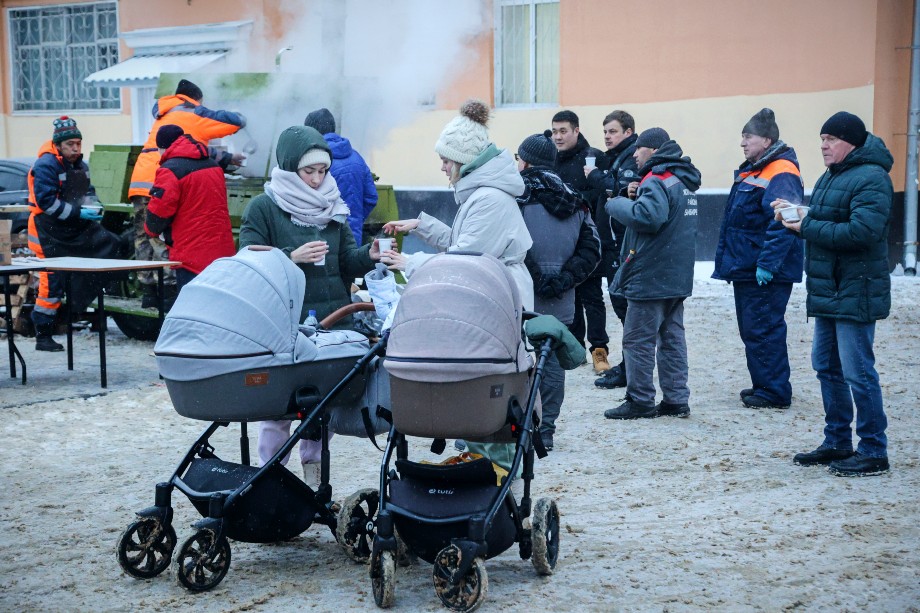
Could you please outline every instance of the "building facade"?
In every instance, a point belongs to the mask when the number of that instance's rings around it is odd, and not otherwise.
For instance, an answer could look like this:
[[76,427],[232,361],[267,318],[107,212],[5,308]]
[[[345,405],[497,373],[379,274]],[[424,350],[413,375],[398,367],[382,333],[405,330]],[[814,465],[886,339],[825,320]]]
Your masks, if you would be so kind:
[[[824,120],[839,109],[857,113],[888,145],[896,159],[892,176],[897,190],[903,192],[913,3],[909,0],[771,0],[663,0],[653,3],[636,0],[403,0],[385,3],[362,0],[97,0],[76,1],[0,0],[0,157],[31,156],[50,135],[52,117],[64,114],[77,118],[89,152],[96,143],[140,143],[145,135],[160,73],[176,73],[207,80],[230,71],[288,75],[289,88],[267,89],[243,103],[251,136],[269,151],[275,134],[319,105],[334,109],[342,133],[353,141],[383,182],[414,189],[446,186],[433,146],[441,129],[467,97],[483,98],[495,107],[490,132],[497,145],[513,149],[528,135],[548,128],[553,114],[564,107],[579,114],[582,132],[592,145],[603,148],[601,119],[616,107],[633,113],[639,129],[664,126],[703,172],[703,189],[726,190],[741,158],[739,129],[762,106],[774,108],[783,139],[798,150],[806,188],[823,172],[817,132]],[[206,88],[206,106],[217,106],[224,101],[210,98]]]

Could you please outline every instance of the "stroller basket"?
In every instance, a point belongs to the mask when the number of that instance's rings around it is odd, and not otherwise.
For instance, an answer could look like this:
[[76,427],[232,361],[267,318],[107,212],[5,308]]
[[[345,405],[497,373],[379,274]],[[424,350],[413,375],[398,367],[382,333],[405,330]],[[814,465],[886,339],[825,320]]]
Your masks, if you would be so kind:
[[[265,543],[289,539],[304,532],[312,523],[317,507],[310,502],[312,496],[305,484],[281,465],[274,465],[263,478],[256,480],[245,494],[238,497],[233,505],[224,511],[226,537],[246,542]],[[189,499],[203,517],[207,517],[211,495],[215,492],[236,490],[259,470],[258,468],[224,461],[217,458],[195,458],[182,478],[183,484],[200,495],[189,495]]]
[[[478,514],[491,505],[496,495],[496,477],[490,461],[484,457],[472,462],[453,465],[434,465],[397,460],[396,465],[400,478],[389,482],[389,505],[412,510],[412,515],[424,516],[424,521],[417,520],[407,514],[394,513],[396,528],[411,550],[427,562],[432,563],[440,550],[450,544],[452,539],[465,537],[468,529],[468,521],[442,522],[437,520],[469,514]],[[493,557],[507,550],[515,541],[515,522],[510,508],[506,502],[496,516],[487,534],[488,552],[485,557]]]

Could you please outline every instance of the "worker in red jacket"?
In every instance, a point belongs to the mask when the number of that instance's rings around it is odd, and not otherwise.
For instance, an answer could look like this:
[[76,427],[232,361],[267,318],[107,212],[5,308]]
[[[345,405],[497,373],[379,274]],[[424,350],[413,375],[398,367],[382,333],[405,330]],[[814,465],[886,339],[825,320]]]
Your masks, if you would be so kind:
[[170,248],[170,259],[181,262],[176,269],[177,288],[181,289],[214,260],[235,254],[235,250],[223,171],[217,163],[209,158],[208,149],[176,125],[169,124],[160,127],[156,135],[156,143],[161,155],[153,186],[150,190],[151,199],[147,207],[145,230],[148,235],[162,238]]

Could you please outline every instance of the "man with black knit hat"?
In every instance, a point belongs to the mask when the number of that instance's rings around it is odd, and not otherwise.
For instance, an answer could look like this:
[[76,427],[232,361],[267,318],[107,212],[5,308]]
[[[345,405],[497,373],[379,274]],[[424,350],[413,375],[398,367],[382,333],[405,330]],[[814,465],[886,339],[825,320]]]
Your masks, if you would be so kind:
[[[630,183],[638,178],[635,160],[633,156],[638,135],[635,131],[635,121],[631,114],[622,110],[614,110],[603,119],[604,140],[607,151],[597,161],[595,167],[585,166],[584,171],[589,184],[593,188],[601,190],[595,209],[595,220],[602,245],[602,262],[593,274],[607,279],[608,289],[612,287],[614,277],[620,263],[620,249],[625,231],[623,225],[607,216],[605,205],[608,197],[619,195]],[[606,389],[625,387],[626,383],[625,364],[621,358],[619,364],[603,372],[603,376],[595,380],[595,386]],[[613,310],[621,324],[625,321],[627,301],[608,292]]]
[[[28,177],[30,214],[28,225],[28,246],[40,258],[69,256],[103,258],[123,258],[129,255],[128,250],[117,235],[103,228],[98,222],[102,219],[101,208],[90,180],[89,166],[82,159],[82,135],[74,119],[64,116],[53,121],[54,128],[52,139],[43,144]],[[53,339],[54,324],[63,298],[65,273],[40,272],[38,292],[31,317],[36,330],[36,349],[40,351],[62,351],[64,347]],[[97,294],[97,286],[104,280],[81,274],[73,276],[69,311],[71,315],[84,311]]]
[[[211,139],[232,135],[245,126],[245,119],[241,114],[222,110],[212,110],[202,106],[203,92],[197,85],[186,79],[180,79],[174,94],[162,97],[154,104],[152,111],[155,121],[132,172],[128,195],[134,209],[135,251],[137,259],[169,260],[168,247],[157,238],[148,236],[144,228],[146,206],[150,199],[150,190],[154,183],[160,159],[159,149],[156,144],[156,135],[161,127],[168,124],[177,125],[187,134],[206,147]],[[139,271],[137,275],[143,294],[142,305],[149,308],[156,305],[156,275],[148,271]],[[209,149],[209,153],[224,170],[231,164],[238,165],[243,158],[241,154],[234,155]],[[175,277],[171,271],[164,280],[167,306],[171,304],[176,292]]]
[[222,169],[209,155],[207,148],[176,125],[169,124],[159,127],[156,136],[156,143],[161,155],[145,218],[145,230],[150,237],[161,237],[170,250],[170,256],[182,264],[175,269],[177,292],[215,259],[234,255],[235,251],[225,183]]
[[[664,129],[650,128],[639,134],[634,155],[642,181],[628,185],[627,195],[607,200],[606,213],[626,227],[622,254],[626,256],[616,274],[612,292],[627,299],[628,307],[624,324],[623,347],[627,376],[626,399],[619,407],[608,409],[604,414],[607,419],[630,419],[666,416],[686,417],[690,414],[687,351],[683,320],[683,301],[692,294],[697,222],[697,202],[695,192],[700,187],[700,173]],[[653,375],[656,364],[663,397],[656,406]]]
[[[828,465],[830,473],[840,476],[867,476],[888,472],[886,418],[873,349],[875,322],[888,316],[891,302],[887,243],[893,191],[889,173],[894,159],[882,140],[868,131],[860,118],[848,112],[837,112],[826,121],[820,131],[822,157],[827,168],[814,187],[808,208],[799,207],[797,221],[787,221],[780,210],[789,206],[780,199],[773,202],[776,219],[805,239],[807,304],[807,316],[815,318],[811,361],[821,386],[825,417],[824,440],[814,451],[796,454],[793,461],[800,466]],[[854,454],[852,440],[854,406],[858,444]]]
[[789,408],[792,394],[786,336],[785,312],[794,283],[802,282],[803,248],[801,239],[775,219],[771,203],[778,198],[797,204],[803,203],[804,192],[795,151],[779,139],[779,130],[772,110],[764,107],[742,127],[741,146],[746,160],[734,174],[734,181],[725,207],[715,259],[714,277],[733,284],[738,329],[745,348],[746,361],[752,385],[740,391],[741,401],[748,408]]
[[[535,310],[542,314],[553,315],[566,325],[571,325],[575,315],[575,288],[589,276],[600,260],[600,240],[589,213],[587,205],[552,169],[556,158],[556,148],[552,141],[542,134],[535,134],[524,140],[517,150],[518,169],[524,182],[524,193],[517,198],[524,221],[534,242],[524,258],[535,288]],[[547,361],[543,379],[540,386],[542,409],[540,433],[545,449],[552,450],[554,445],[555,422],[559,415],[564,396],[565,373],[554,353]]]
[[[600,158],[604,154],[591,146],[580,131],[578,115],[569,110],[562,110],[552,117],[552,138],[558,152],[554,170],[571,188],[583,198],[590,208],[592,219],[596,217],[595,208],[600,195],[604,193],[603,188],[592,188],[588,182],[584,172],[587,157]],[[571,333],[584,345],[587,338],[595,372],[600,373],[611,368],[607,359],[609,338],[606,331],[606,310],[603,297],[601,274],[590,276],[575,289],[575,314],[573,323],[569,326]]]
[[349,207],[348,223],[358,245],[363,243],[363,223],[377,205],[378,197],[373,174],[363,158],[352,146],[349,140],[336,133],[336,122],[331,112],[324,107],[307,114],[303,125],[316,129],[328,144],[332,153],[332,164],[329,170],[338,185],[342,198]]

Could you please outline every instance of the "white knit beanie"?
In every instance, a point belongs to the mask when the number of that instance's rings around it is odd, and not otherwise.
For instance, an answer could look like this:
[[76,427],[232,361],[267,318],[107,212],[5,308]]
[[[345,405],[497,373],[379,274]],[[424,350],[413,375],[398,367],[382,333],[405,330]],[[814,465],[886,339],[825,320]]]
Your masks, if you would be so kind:
[[490,110],[486,104],[477,100],[468,100],[460,107],[460,115],[451,120],[444,128],[435,145],[435,151],[442,157],[465,165],[471,162],[488,147],[490,143],[487,128]]
[[307,166],[321,163],[325,165],[327,169],[331,166],[331,158],[328,152],[318,147],[314,147],[306,152],[299,160],[297,166],[298,170]]

